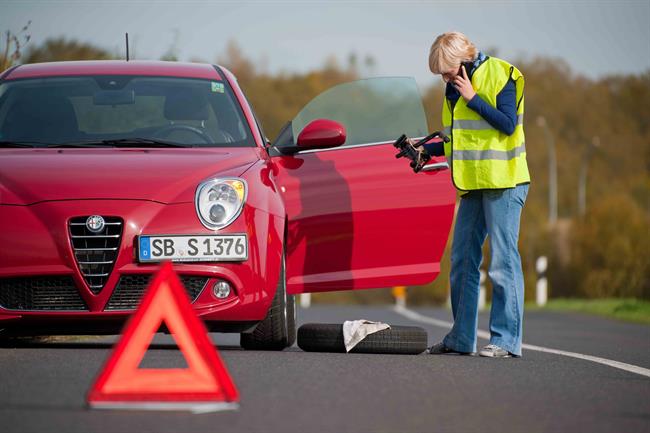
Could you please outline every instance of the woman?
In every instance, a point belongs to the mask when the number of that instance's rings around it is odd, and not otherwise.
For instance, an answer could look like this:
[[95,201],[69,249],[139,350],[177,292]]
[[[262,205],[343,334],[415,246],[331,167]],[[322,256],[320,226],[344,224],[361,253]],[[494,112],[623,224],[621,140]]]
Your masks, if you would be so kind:
[[452,181],[461,194],[460,205],[457,214],[451,256],[451,298],[454,326],[442,341],[428,349],[431,354],[475,354],[478,314],[479,282],[483,243],[488,236],[491,255],[489,271],[493,289],[490,317],[490,343],[480,351],[478,355],[499,358],[521,355],[524,284],[521,261],[517,246],[521,212],[526,199],[530,179],[527,166],[523,125],[524,101],[523,95],[524,79],[520,71],[505,61],[480,53],[463,33],[449,32],[439,36],[432,45],[429,58],[429,66],[432,73],[441,75],[446,84],[442,118],[444,130],[451,139],[450,144],[435,143],[424,146],[431,155],[446,155],[451,169]]

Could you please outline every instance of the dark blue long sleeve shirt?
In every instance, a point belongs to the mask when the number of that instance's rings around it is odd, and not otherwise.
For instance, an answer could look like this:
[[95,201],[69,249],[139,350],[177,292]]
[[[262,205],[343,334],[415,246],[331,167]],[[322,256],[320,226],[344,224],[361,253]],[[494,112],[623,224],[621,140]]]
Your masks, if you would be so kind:
[[[492,126],[504,134],[511,135],[514,131],[517,124],[517,112],[516,89],[515,82],[511,79],[498,94],[496,100],[496,107],[492,106],[484,100],[477,94],[468,102],[467,106],[471,109],[476,112]],[[452,110],[461,95],[450,81],[445,88],[445,95],[452,105]],[[444,151],[442,143],[429,143],[424,145],[428,153],[435,156],[440,156],[444,155]],[[480,53],[477,59],[473,64],[470,71],[467,71],[470,81],[476,67],[486,60],[488,57]]]
[[469,108],[476,112],[488,122],[492,126],[496,129],[507,135],[511,135],[513,133],[517,123],[516,89],[515,83],[511,78],[498,95],[496,101],[496,108],[492,106],[484,100],[477,94],[471,99],[467,105]]

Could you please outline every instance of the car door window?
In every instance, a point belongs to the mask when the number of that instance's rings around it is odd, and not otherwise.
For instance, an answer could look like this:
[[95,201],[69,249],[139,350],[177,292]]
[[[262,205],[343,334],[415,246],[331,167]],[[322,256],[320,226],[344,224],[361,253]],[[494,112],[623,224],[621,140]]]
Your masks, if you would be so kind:
[[403,133],[411,137],[420,137],[426,135],[427,125],[421,98],[415,80],[410,77],[383,77],[358,80],[338,85],[322,93],[307,104],[285,128],[276,142],[276,147],[291,146],[295,145],[296,139],[304,127],[313,120],[323,118],[336,121],[346,126],[347,138],[343,146],[347,146],[392,141],[398,138],[395,134]]

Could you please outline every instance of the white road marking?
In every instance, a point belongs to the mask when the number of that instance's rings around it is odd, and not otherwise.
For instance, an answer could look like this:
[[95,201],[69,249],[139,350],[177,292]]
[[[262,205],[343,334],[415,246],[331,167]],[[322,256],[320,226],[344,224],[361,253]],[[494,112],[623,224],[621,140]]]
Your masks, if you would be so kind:
[[[559,355],[580,359],[597,363],[626,371],[650,378],[650,369],[645,368],[617,361],[579,353],[560,350],[539,346],[528,344],[522,344],[523,349]],[[437,319],[420,314],[405,307],[395,306],[393,311],[411,320],[436,326],[448,329],[452,329],[453,323]],[[480,338],[490,340],[490,333],[484,330],[479,329],[476,335]]]

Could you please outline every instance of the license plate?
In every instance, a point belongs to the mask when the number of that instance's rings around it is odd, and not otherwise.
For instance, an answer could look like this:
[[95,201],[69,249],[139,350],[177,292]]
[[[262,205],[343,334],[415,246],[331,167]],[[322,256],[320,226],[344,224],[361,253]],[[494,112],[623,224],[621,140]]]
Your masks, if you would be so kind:
[[156,262],[166,260],[178,262],[217,261],[243,261],[248,259],[248,243],[246,234],[237,234],[233,235],[199,235],[193,236],[181,235],[139,236],[138,241],[138,258],[140,262]]

